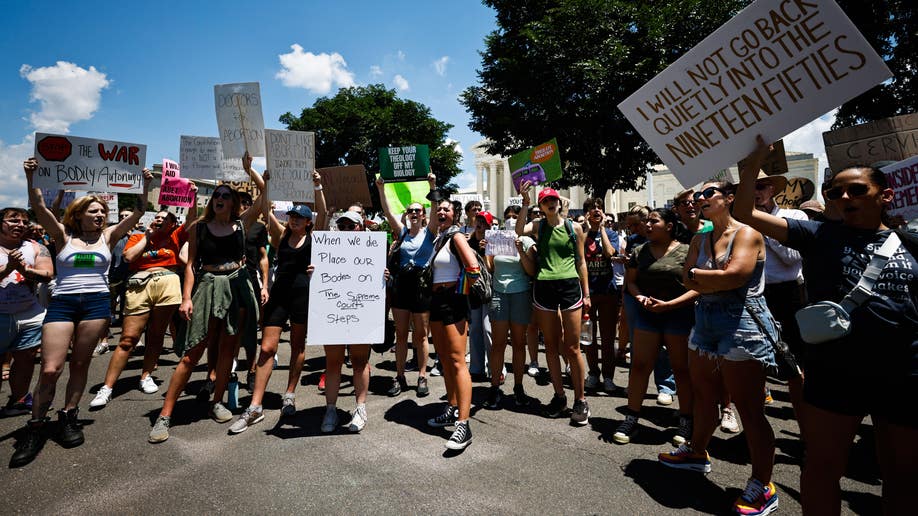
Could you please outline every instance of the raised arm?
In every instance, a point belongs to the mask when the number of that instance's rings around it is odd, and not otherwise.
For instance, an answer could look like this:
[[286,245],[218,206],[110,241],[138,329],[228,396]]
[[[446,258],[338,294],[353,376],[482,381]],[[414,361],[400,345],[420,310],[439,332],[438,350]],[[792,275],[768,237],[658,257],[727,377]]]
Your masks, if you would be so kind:
[[315,219],[314,224],[314,228],[319,229],[323,229],[326,224],[328,219],[326,201],[324,194],[324,189],[321,176],[317,171],[313,171],[313,180],[315,196],[315,208],[314,213]]
[[518,236],[529,235],[534,235],[537,228],[535,221],[527,223],[528,213],[531,202],[530,193],[530,189],[531,183],[528,181],[523,181],[520,188],[520,193],[522,197],[522,204],[520,213],[516,221],[515,230]]
[[379,194],[381,208],[393,231],[393,234],[398,235],[402,233],[404,226],[399,218],[394,215],[388,202],[384,185],[385,183],[381,176],[376,179],[376,184]]
[[187,232],[191,224],[196,220],[198,215],[198,210],[197,197],[198,188],[195,183],[191,180],[190,187],[192,194],[192,206],[189,207],[186,214],[186,219],[183,225],[186,232]]
[[30,204],[35,214],[38,221],[44,228],[46,232],[59,246],[63,246],[65,242],[65,227],[58,221],[56,216],[49,210],[45,204],[41,191],[33,186],[33,175],[38,166],[37,161],[33,156],[24,162],[23,166],[27,183],[27,192]]
[[119,221],[116,225],[106,228],[105,232],[109,247],[113,248],[116,243],[125,235],[134,228],[143,216],[146,210],[148,193],[152,185],[153,175],[149,169],[143,168],[144,184],[143,193],[136,196],[136,203],[131,215],[123,220]]
[[757,138],[757,148],[745,159],[745,165],[740,171],[740,182],[738,186],[733,206],[733,215],[736,219],[749,225],[763,234],[772,238],[783,244],[787,243],[788,235],[788,225],[785,219],[754,209],[754,195],[756,179],[762,163],[771,148],[764,141],[760,135]]
[[251,168],[252,157],[246,152],[242,159],[244,168],[260,192],[257,198],[254,199],[253,205],[241,213],[240,218],[247,233],[251,227],[258,219],[266,209],[270,209],[270,197],[267,184],[270,178],[270,173],[266,170],[263,177],[261,176]]
[[269,212],[266,220],[270,245],[276,249],[279,245],[284,228],[273,212]]

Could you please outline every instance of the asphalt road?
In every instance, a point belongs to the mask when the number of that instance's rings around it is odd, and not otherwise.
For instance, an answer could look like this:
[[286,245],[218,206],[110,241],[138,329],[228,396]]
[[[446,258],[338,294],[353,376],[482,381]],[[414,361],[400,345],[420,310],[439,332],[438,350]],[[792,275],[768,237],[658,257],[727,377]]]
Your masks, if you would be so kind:
[[[656,454],[671,448],[668,443],[677,425],[675,408],[655,405],[655,392],[647,395],[640,432],[631,445],[613,444],[610,436],[623,417],[624,396],[589,395],[592,417],[586,427],[571,427],[567,418],[551,420],[538,416],[538,406],[520,411],[506,395],[501,411],[481,408],[488,384],[475,383],[472,414],[473,444],[462,453],[446,452],[444,443],[450,432],[427,428],[426,419],[440,413],[445,392],[442,378],[430,379],[431,396],[419,400],[413,389],[393,399],[385,395],[394,374],[394,355],[373,353],[367,429],[355,435],[342,431],[327,436],[318,432],[325,401],[316,388],[322,365],[322,348],[307,348],[308,361],[297,394],[297,416],[281,420],[279,411],[290,347],[280,344],[280,365],[272,377],[265,401],[266,419],[240,435],[227,435],[228,424],[218,424],[207,418],[207,405],[196,402],[191,393],[178,402],[169,441],[152,446],[146,440],[177,358],[171,353],[163,356],[155,377],[162,385],[158,394],[146,395],[137,389],[141,357],[135,354],[115,388],[113,401],[101,411],[87,410],[93,394],[85,394],[81,403],[86,444],[67,451],[51,440],[33,463],[19,470],[0,469],[3,514],[65,514],[341,513],[377,514],[628,514],[725,513],[750,474],[744,435],[716,433],[710,448],[714,470],[708,476],[666,468],[657,463]],[[800,514],[799,495],[800,448],[785,386],[775,383],[770,386],[776,401],[766,408],[777,437],[776,472],[781,514]],[[873,440],[868,419],[853,449],[849,473],[842,483],[844,513],[878,514],[881,488],[873,453]],[[5,462],[12,453],[14,441],[27,416],[0,419],[0,447]],[[100,385],[111,354],[93,359],[88,390],[94,394]],[[551,387],[526,376],[526,391],[546,404],[551,397]],[[343,424],[354,404],[348,375],[338,405]],[[187,388],[193,394],[204,381],[204,368],[199,366]],[[616,369],[617,385],[627,384],[627,369]],[[58,396],[62,398],[67,372],[59,383]],[[248,402],[249,392],[240,390],[243,406]],[[408,373],[409,385],[414,385],[417,373]],[[3,386],[2,401],[9,396],[8,386]],[[512,381],[503,388],[510,395]]]

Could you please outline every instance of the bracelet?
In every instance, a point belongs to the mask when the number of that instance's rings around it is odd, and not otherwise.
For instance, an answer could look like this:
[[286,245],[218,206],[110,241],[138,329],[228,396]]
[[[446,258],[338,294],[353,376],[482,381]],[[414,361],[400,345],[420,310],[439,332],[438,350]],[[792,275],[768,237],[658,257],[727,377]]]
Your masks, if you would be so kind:
[[323,190],[323,186],[319,185],[321,186],[314,186],[314,191],[321,191]]

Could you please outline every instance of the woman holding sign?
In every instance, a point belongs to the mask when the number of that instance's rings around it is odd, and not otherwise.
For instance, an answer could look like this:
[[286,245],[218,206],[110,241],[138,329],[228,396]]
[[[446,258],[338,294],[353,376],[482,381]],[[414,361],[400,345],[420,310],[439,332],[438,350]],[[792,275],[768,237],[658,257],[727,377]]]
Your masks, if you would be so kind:
[[[238,353],[240,338],[247,317],[258,317],[258,304],[245,268],[245,233],[263,211],[268,196],[260,195],[253,206],[242,212],[238,193],[227,185],[220,185],[214,191],[203,215],[188,231],[188,260],[186,264],[180,313],[188,322],[186,342],[189,346],[171,378],[162,409],[148,438],[152,444],[168,440],[172,411],[193,370],[211,342],[218,346],[217,373],[210,416],[220,424],[232,420],[232,414],[221,402],[228,384],[233,362]],[[261,192],[265,192],[265,181],[251,168],[252,158],[246,153],[242,159],[244,167]]]
[[147,195],[153,175],[144,168],[144,188],[130,217],[112,226],[107,226],[108,204],[95,196],[84,196],[70,203],[60,223],[46,206],[40,190],[33,187],[33,175],[39,164],[33,157],[24,163],[29,200],[38,220],[52,238],[62,246],[56,256],[57,282],[42,326],[41,371],[35,392],[31,419],[27,424],[27,431],[11,461],[11,466],[20,466],[31,462],[43,446],[47,414],[55,395],[57,382],[70,351],[70,374],[62,410],[58,410],[59,428],[59,442],[66,447],[80,446],[84,441],[82,426],[78,420],[78,404],[85,388],[92,353],[100,336],[107,332],[111,316],[110,298],[107,272],[111,261],[112,246],[137,224],[145,211]]
[[[850,332],[814,339],[806,324],[800,324],[801,336],[806,343],[803,391],[805,425],[801,425],[807,456],[801,476],[802,505],[804,514],[839,514],[841,501],[840,480],[847,468],[849,451],[867,413],[871,416],[876,436],[876,448],[883,481],[884,514],[914,513],[913,491],[918,473],[918,332],[918,256],[915,233],[891,229],[886,219],[886,210],[896,194],[882,171],[869,166],[852,166],[837,172],[829,181],[822,194],[841,216],[841,221],[822,222],[780,218],[753,208],[755,179],[768,147],[759,139],[759,148],[747,158],[748,166],[743,168],[734,211],[737,217],[768,236],[801,252],[809,301],[820,303],[819,313],[836,312],[828,302],[840,304],[850,317]],[[821,321],[826,327],[837,320],[837,316]]]

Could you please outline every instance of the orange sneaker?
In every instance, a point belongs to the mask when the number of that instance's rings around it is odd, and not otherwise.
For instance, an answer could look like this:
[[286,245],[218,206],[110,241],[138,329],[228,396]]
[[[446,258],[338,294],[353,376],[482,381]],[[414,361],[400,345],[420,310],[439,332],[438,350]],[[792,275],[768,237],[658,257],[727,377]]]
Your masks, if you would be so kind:
[[735,513],[747,516],[756,516],[770,514],[778,509],[778,497],[775,485],[769,482],[766,486],[756,479],[750,477],[744,492],[733,504],[733,510]]
[[711,469],[711,464],[708,452],[696,453],[689,444],[682,444],[676,449],[669,453],[660,453],[657,458],[661,463],[667,466],[678,469],[683,469],[705,473],[710,473]]

